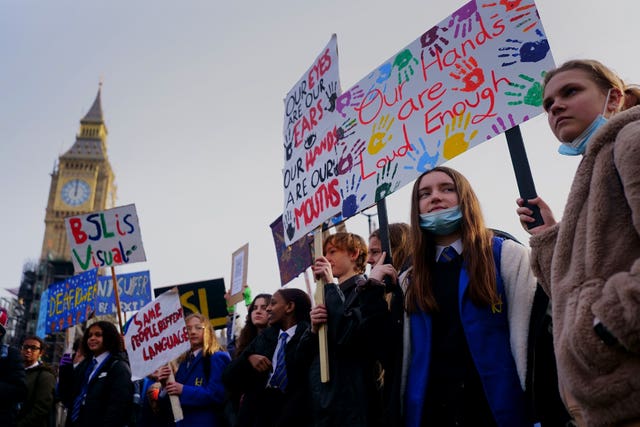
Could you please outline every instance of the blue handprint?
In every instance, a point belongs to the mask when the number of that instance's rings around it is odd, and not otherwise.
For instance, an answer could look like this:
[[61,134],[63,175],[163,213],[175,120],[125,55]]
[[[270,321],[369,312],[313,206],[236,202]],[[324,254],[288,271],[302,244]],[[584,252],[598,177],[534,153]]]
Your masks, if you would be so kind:
[[439,42],[445,45],[445,46],[449,44],[449,40],[438,34],[438,31],[445,32],[449,29],[445,27],[434,26],[422,35],[420,39],[422,48],[424,49],[427,48],[432,57],[436,57],[436,51],[441,53],[443,49]]
[[520,62],[537,62],[545,58],[550,49],[549,44],[547,39],[545,39],[543,33],[538,29],[535,33],[542,38],[535,41],[525,42],[515,39],[506,38],[506,42],[512,44],[498,48],[499,53],[498,58],[505,58],[501,66],[506,67],[514,64],[519,61],[516,59],[511,60],[506,58],[519,58]]
[[441,139],[438,141],[436,147],[436,152],[433,156],[428,152],[426,144],[422,137],[419,137],[419,139],[421,150],[417,148],[414,144],[411,144],[412,151],[407,152],[408,157],[415,162],[415,166],[405,164],[404,169],[410,170],[414,169],[420,173],[433,169],[437,165],[440,154],[440,150],[439,149],[442,143]]
[[474,16],[476,21],[480,21],[480,16],[478,12],[476,2],[470,2],[452,14],[448,25],[450,29],[456,22],[456,27],[454,33],[454,38],[458,38],[459,33],[463,39],[472,29]]
[[383,199],[398,189],[400,183],[399,181],[393,182],[394,177],[395,178],[398,168],[398,164],[394,162],[388,162],[376,176],[376,182],[377,186],[375,195],[375,199],[376,203]]
[[[351,171],[356,165],[360,164],[360,154],[365,151],[366,141],[362,139],[358,139],[354,144],[350,145],[344,141],[339,143],[344,146],[337,165],[337,171],[338,175],[343,175]],[[347,149],[350,151],[347,154]]]
[[396,56],[393,62],[393,66],[398,68],[397,74],[398,76],[398,84],[409,81],[410,77],[414,75],[414,70],[412,64],[412,60],[416,65],[420,63],[413,55],[409,49],[405,49]]
[[342,216],[346,218],[350,217],[354,215],[358,212],[359,204],[366,198],[366,194],[361,196],[359,201],[357,192],[358,192],[362,179],[360,176],[357,182],[355,180],[355,174],[351,176],[351,181],[349,184],[349,179],[347,178],[345,187],[340,189],[340,192],[342,200]]
[[364,91],[357,85],[352,88],[338,97],[336,101],[336,110],[340,113],[343,118],[347,116],[346,112],[344,110],[350,107],[354,107],[358,105],[364,96]]

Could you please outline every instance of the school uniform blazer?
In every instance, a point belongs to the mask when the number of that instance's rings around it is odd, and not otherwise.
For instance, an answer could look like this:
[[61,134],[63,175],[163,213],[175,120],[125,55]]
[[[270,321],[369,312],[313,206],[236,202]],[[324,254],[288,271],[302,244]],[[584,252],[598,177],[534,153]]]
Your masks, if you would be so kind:
[[[260,426],[263,413],[255,410],[260,407],[260,402],[264,395],[269,377],[269,372],[258,373],[248,361],[249,355],[258,354],[273,359],[279,336],[280,328],[269,326],[249,344],[247,348],[235,359],[230,364],[223,375],[223,380],[228,389],[244,395],[238,416],[238,426]],[[288,384],[281,400],[282,408],[272,408],[273,413],[280,414],[276,418],[275,425],[282,426],[302,426],[307,423],[310,412],[307,377],[308,373],[308,366],[303,363],[297,351],[300,339],[309,328],[309,322],[303,321],[298,323],[294,336],[290,339],[285,348],[285,359]]]
[[[181,362],[175,376],[176,382],[183,384],[183,390],[179,398],[184,414],[184,419],[176,424],[181,427],[202,426],[214,427],[220,425],[219,416],[225,395],[221,377],[223,371],[230,361],[230,355],[224,351],[218,351],[207,358],[202,356],[201,351],[187,367],[187,360]],[[204,365],[208,361],[210,369],[207,381]]]
[[84,404],[76,422],[71,422],[71,413],[75,397],[79,395],[81,391],[86,370],[90,364],[91,358],[89,357],[82,361],[75,369],[69,365],[60,370],[60,390],[63,394],[62,399],[69,411],[67,419],[67,426],[78,427],[122,427],[128,425],[131,421],[133,398],[133,385],[131,381],[131,373],[128,363],[119,356],[111,354],[105,362],[94,374],[89,382]]

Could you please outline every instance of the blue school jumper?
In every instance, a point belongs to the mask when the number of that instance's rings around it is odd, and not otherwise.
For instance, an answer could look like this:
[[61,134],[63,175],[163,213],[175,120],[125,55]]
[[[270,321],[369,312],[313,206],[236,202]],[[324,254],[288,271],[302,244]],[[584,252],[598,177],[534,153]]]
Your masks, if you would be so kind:
[[[230,357],[227,352],[219,351],[206,358],[202,356],[201,350],[192,362],[182,361],[175,375],[176,382],[183,384],[182,393],[179,397],[185,418],[176,425],[180,427],[197,427],[201,426],[214,427],[220,425],[218,418],[220,411],[216,411],[216,407],[221,408],[225,395],[221,377],[223,371],[230,361]],[[204,366],[207,361],[210,365],[210,370],[207,377]]]
[[[511,351],[506,301],[503,282],[500,273],[500,266],[502,239],[494,237],[492,244],[494,259],[496,266],[497,291],[502,302],[501,307],[478,307],[472,303],[467,294],[469,279],[464,263],[460,272],[459,285],[459,311],[468,347],[482,383],[486,398],[498,427],[510,427],[531,426],[527,416],[525,394],[521,387],[515,363]],[[431,316],[423,312],[410,315],[411,329],[411,344],[412,352],[405,399],[406,426],[417,427],[421,424],[429,373],[432,330]]]

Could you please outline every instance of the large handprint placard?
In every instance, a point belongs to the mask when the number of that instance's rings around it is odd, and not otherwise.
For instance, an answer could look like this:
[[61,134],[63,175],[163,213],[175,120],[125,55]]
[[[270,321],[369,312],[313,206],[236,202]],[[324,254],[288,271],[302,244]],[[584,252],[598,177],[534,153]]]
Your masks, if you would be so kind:
[[284,197],[283,223],[286,244],[294,242],[314,228],[340,211],[339,179],[337,174],[335,148],[338,141],[336,126],[337,118],[336,101],[340,93],[337,48],[337,38],[334,34],[330,41],[303,76],[285,96],[284,137],[284,147],[285,159],[283,173]]
[[[326,145],[326,162],[335,165],[336,184],[322,201],[328,204],[334,214],[335,202],[339,197],[338,213],[347,218],[376,203],[412,181],[420,174],[461,154],[542,112],[542,80],[545,71],[555,66],[534,1],[521,0],[471,0],[420,36],[335,99],[333,146]],[[285,207],[284,225],[295,230],[293,240],[322,222],[318,218],[308,224],[295,215],[288,215]]]

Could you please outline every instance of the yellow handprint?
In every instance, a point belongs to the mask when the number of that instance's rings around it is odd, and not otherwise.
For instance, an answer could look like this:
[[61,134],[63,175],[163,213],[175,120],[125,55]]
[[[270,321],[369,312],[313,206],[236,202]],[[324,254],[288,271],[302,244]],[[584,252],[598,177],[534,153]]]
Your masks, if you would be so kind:
[[372,155],[376,154],[386,146],[386,144],[392,140],[393,136],[392,134],[387,135],[391,128],[395,120],[393,117],[389,121],[390,115],[383,115],[378,122],[372,128],[372,135],[370,139],[368,144],[367,151]]
[[[445,126],[445,138],[443,150],[443,157],[448,160],[466,151],[469,147],[470,141],[477,135],[478,131],[474,130],[469,137],[469,141],[465,141],[465,132],[469,125],[471,117],[471,113],[467,113],[466,116],[461,115],[453,117],[451,123]],[[459,130],[459,132],[451,134],[454,130]]]

